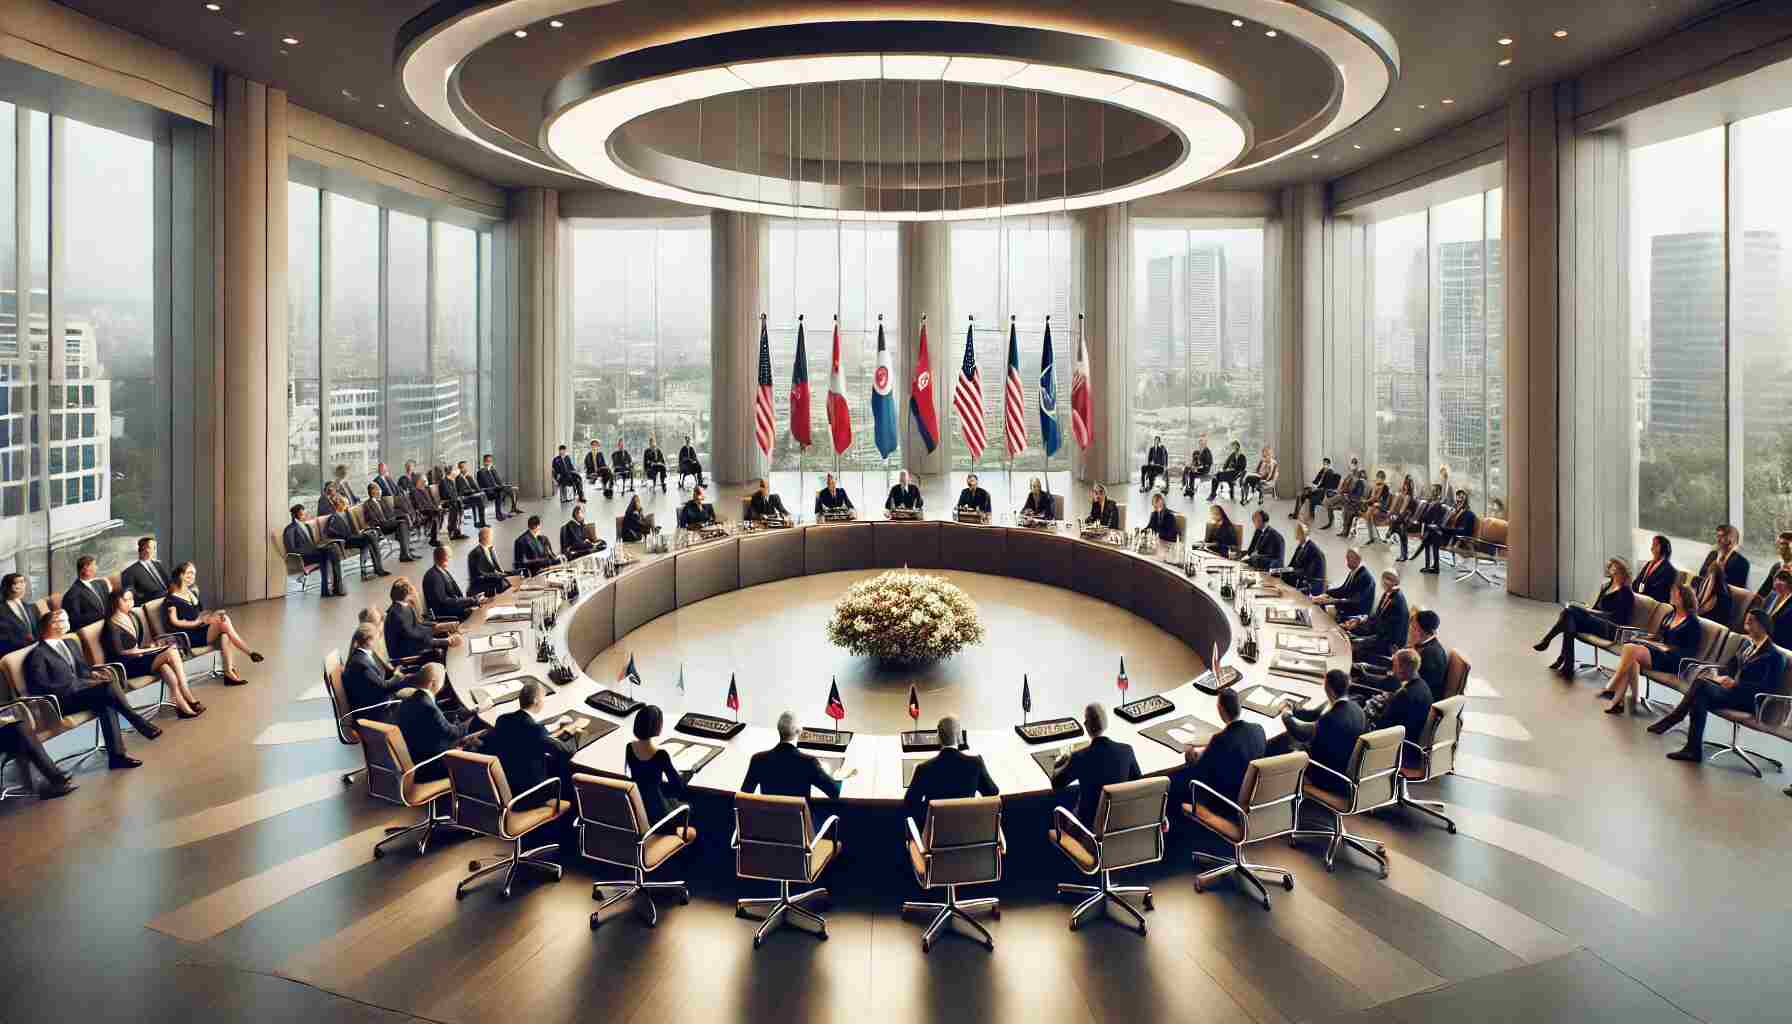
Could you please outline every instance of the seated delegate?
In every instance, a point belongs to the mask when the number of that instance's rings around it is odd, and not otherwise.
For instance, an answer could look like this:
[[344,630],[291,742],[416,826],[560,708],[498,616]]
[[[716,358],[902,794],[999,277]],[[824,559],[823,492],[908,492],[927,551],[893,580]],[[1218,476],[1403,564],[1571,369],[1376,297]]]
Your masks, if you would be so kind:
[[886,499],[885,508],[887,512],[897,510],[919,512],[924,508],[924,499],[918,486],[913,483],[907,470],[902,470],[899,474],[898,481],[891,489]]
[[1063,794],[1073,786],[1079,790],[1073,813],[1091,831],[1097,827],[1095,817],[1104,786],[1140,779],[1141,773],[1133,748],[1106,736],[1108,720],[1106,708],[1100,702],[1091,702],[1084,708],[1083,725],[1091,738],[1088,745],[1078,750],[1062,749],[1051,770],[1051,783],[1054,793]]
[[1346,553],[1347,576],[1338,585],[1314,597],[1315,604],[1330,611],[1340,621],[1366,615],[1375,604],[1376,586],[1372,572],[1362,564],[1360,549],[1351,546]]
[[1093,486],[1092,502],[1089,513],[1084,522],[1085,527],[1100,527],[1113,530],[1120,529],[1120,513],[1118,505],[1109,499],[1105,486],[1099,483]]
[[589,524],[585,517],[585,505],[581,503],[574,506],[571,518],[561,527],[560,544],[562,556],[569,560],[576,559],[592,553],[597,550],[597,543],[588,530]]
[[793,518],[779,496],[769,491],[769,481],[761,476],[757,482],[755,490],[748,500],[746,516],[747,521],[755,521],[769,519],[788,521]]
[[748,770],[741,787],[742,792],[759,792],[770,795],[808,798],[812,789],[833,800],[840,797],[842,782],[856,774],[858,769],[853,769],[840,779],[836,779],[827,773],[817,758],[801,751],[795,744],[800,732],[794,712],[786,710],[778,717],[776,728],[779,742],[771,748],[755,753],[750,760]]
[[844,489],[837,486],[834,475],[830,473],[826,475],[824,487],[818,491],[814,503],[814,513],[818,518],[828,512],[838,514],[844,512],[850,513],[854,507],[850,497]]
[[1562,641],[1560,653],[1550,668],[1565,678],[1572,678],[1574,671],[1574,647],[1577,634],[1588,634],[1607,640],[1615,638],[1617,626],[1629,624],[1635,601],[1635,593],[1631,588],[1631,574],[1627,561],[1613,557],[1606,562],[1604,582],[1591,605],[1571,603],[1563,607],[1555,623],[1532,648],[1539,652],[1546,650],[1550,643],[1560,635]]
[[991,514],[992,508],[991,498],[988,491],[979,485],[978,477],[974,473],[967,476],[966,485],[961,491],[955,506],[956,511],[977,514],[987,517]]
[[[1281,717],[1285,732],[1267,745],[1266,754],[1273,756],[1306,749],[1313,761],[1347,777],[1357,740],[1368,728],[1364,708],[1348,696],[1349,678],[1345,671],[1334,669],[1327,672],[1324,680],[1325,704],[1316,709],[1294,708],[1284,710]],[[1322,789],[1338,793],[1344,789],[1342,781],[1324,772],[1310,772],[1305,779]]]
[[904,797],[904,808],[909,817],[920,827],[926,824],[926,806],[930,800],[1000,795],[999,789],[991,778],[981,757],[961,751],[958,746],[961,733],[958,720],[951,715],[938,720],[937,731],[941,747],[934,757],[916,767]]

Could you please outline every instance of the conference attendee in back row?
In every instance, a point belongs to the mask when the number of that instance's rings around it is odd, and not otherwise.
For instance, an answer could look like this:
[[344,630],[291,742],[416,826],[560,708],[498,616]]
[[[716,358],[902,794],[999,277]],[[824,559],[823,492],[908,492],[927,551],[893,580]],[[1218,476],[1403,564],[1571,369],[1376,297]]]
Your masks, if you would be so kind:
[[1636,574],[1632,587],[1634,591],[1662,603],[1667,603],[1678,580],[1679,571],[1672,562],[1672,541],[1664,535],[1658,534],[1651,539],[1651,557]]
[[67,634],[68,617],[58,609],[40,615],[36,629],[41,641],[26,655],[24,669],[26,688],[29,694],[54,697],[65,717],[87,711],[96,716],[108,755],[108,765],[111,770],[133,768],[143,763],[129,754],[117,721],[120,716],[147,740],[156,740],[162,731],[131,707],[122,688],[110,673],[90,664],[80,642]]
[[1732,524],[1720,524],[1715,529],[1714,544],[1701,566],[1700,575],[1706,574],[1715,564],[1720,570],[1726,585],[1746,588],[1750,570],[1749,560],[1739,551],[1740,530]]
[[1438,525],[1425,530],[1419,554],[1426,555],[1426,564],[1419,572],[1435,575],[1440,573],[1440,556],[1442,548],[1457,539],[1475,536],[1477,518],[1476,513],[1470,508],[1467,490],[1457,490],[1455,494],[1455,504]]
[[560,544],[562,556],[569,561],[592,553],[597,550],[595,539],[588,532],[589,524],[585,517],[585,505],[581,503],[574,506],[571,519],[561,527]]
[[1338,487],[1342,477],[1332,468],[1332,460],[1328,457],[1322,457],[1321,466],[1308,485],[1304,486],[1297,497],[1295,509],[1289,513],[1288,518],[1298,520],[1301,505],[1307,506],[1309,520],[1315,518],[1317,510],[1325,498]]
[[376,472],[369,482],[377,487],[381,496],[388,497],[396,496],[399,492],[398,482],[389,475],[387,463],[380,461],[377,465]]
[[769,491],[769,482],[765,477],[761,477],[748,501],[746,517],[749,521],[769,519],[789,520],[793,518],[778,495]]
[[1087,746],[1073,752],[1067,747],[1061,749],[1051,771],[1051,782],[1054,793],[1062,794],[1074,785],[1079,791],[1073,814],[1092,831],[1098,826],[1095,818],[1103,788],[1108,785],[1140,779],[1141,773],[1133,748],[1129,745],[1115,741],[1105,735],[1108,723],[1107,711],[1099,701],[1086,704],[1083,716],[1084,727],[1091,739]]
[[967,476],[966,485],[961,491],[955,506],[956,510],[967,510],[987,516],[991,514],[992,508],[991,498],[988,491],[980,486],[977,475],[973,473]]
[[[177,717],[185,719],[195,718],[204,713],[205,705],[193,696],[181,657],[172,642],[151,643],[137,617],[132,614],[136,604],[132,590],[121,588],[109,598],[108,614],[99,633],[100,645],[106,661],[122,665],[127,679],[155,675],[165,684],[168,697],[176,709]],[[61,620],[66,627],[66,615]]]
[[157,560],[157,542],[154,536],[143,536],[137,541],[137,560],[121,572],[121,583],[124,588],[132,590],[140,604],[164,596],[170,584],[171,574],[167,565]]
[[634,471],[630,454],[625,448],[623,440],[619,437],[611,457],[611,467],[615,486],[620,487],[625,479],[631,492],[635,489]]
[[426,613],[438,621],[464,622],[483,601],[478,595],[469,596],[463,591],[449,568],[450,553],[448,547],[439,545],[432,550],[432,566],[423,576],[422,587]]
[[[1320,764],[1347,778],[1357,739],[1367,730],[1367,720],[1363,707],[1348,696],[1349,678],[1345,671],[1334,669],[1327,672],[1324,678],[1325,705],[1315,709],[1297,708],[1284,710],[1281,717],[1285,732],[1267,744],[1266,755],[1277,756],[1299,750],[1306,750],[1314,763]],[[1304,780],[1330,792],[1342,792],[1346,788],[1342,780],[1326,772],[1309,771]]]
[[1089,513],[1083,522],[1086,527],[1101,527],[1115,530],[1120,529],[1120,513],[1118,505],[1109,499],[1105,485],[1097,482],[1092,489],[1092,502]]
[[1574,673],[1574,646],[1577,636],[1583,633],[1609,640],[1615,638],[1617,625],[1629,625],[1636,594],[1631,588],[1631,571],[1623,558],[1612,558],[1605,564],[1605,580],[1592,605],[1568,604],[1563,607],[1554,625],[1532,648],[1540,653],[1558,636],[1562,636],[1561,652],[1549,668],[1566,678],[1572,678]]
[[500,519],[505,517],[503,510],[504,499],[508,498],[510,505],[510,515],[521,514],[517,502],[517,487],[503,481],[495,467],[494,455],[488,453],[483,456],[482,464],[476,475],[476,484],[491,502]]
[[249,647],[227,612],[220,610],[207,610],[198,586],[196,567],[192,561],[183,561],[174,567],[172,585],[164,601],[163,615],[171,630],[184,632],[192,649],[214,646],[219,653],[223,668],[222,677],[226,685],[241,685],[247,682],[236,669],[236,657],[238,653],[247,655],[251,662],[258,664],[265,660],[263,655]]
[[388,499],[383,497],[377,483],[368,483],[367,496],[361,506],[362,514],[370,529],[396,538],[400,546],[400,562],[411,562],[417,560],[412,551],[409,525],[397,513],[395,507],[387,506]]
[[1192,783],[1200,782],[1227,801],[1236,802],[1250,762],[1264,756],[1266,748],[1266,735],[1262,726],[1242,719],[1240,698],[1235,688],[1228,687],[1219,691],[1217,705],[1223,728],[1201,745],[1184,745],[1185,764],[1172,773],[1172,792],[1178,800],[1191,793],[1195,804],[1229,819],[1235,818],[1231,808]]
[[602,451],[600,439],[592,438],[589,443],[589,447],[583,461],[583,467],[586,481],[603,485],[607,496],[612,496],[613,476],[609,468],[606,454]]
[[706,486],[703,470],[690,436],[686,436],[685,442],[681,447],[678,454],[678,465],[680,477],[680,485],[682,488],[686,475],[696,476],[696,486]]
[[[69,615],[71,631],[77,632],[83,627],[104,618],[111,587],[108,581],[98,575],[96,558],[91,555],[81,555],[76,564],[77,578],[63,595],[62,607]],[[301,511],[303,506],[293,506]]]
[[532,575],[561,562],[560,558],[556,556],[548,539],[541,531],[541,516],[532,514],[528,520],[527,529],[513,541],[513,566],[517,571]]
[[28,578],[20,573],[7,573],[0,581],[0,657],[29,646],[37,641],[36,620],[39,614],[26,598]]
[[650,488],[656,480],[662,492],[666,492],[667,464],[663,451],[658,447],[656,439],[650,436],[643,454],[643,473],[647,484]]
[[1229,500],[1236,500],[1238,483],[1243,479],[1248,467],[1240,442],[1235,440],[1231,442],[1229,451],[1219,471],[1214,473],[1210,482],[1209,502],[1216,500],[1217,492],[1222,484],[1228,488]]
[[807,798],[813,789],[829,799],[839,799],[843,782],[858,773],[855,767],[840,779],[832,778],[817,759],[796,747],[799,730],[795,714],[787,709],[777,719],[778,744],[754,754],[741,787],[741,792]]
[[1251,521],[1254,527],[1252,537],[1241,557],[1246,564],[1260,572],[1283,568],[1285,547],[1284,537],[1268,521],[1267,513],[1260,507],[1251,513]]
[[887,497],[885,505],[886,511],[901,510],[919,512],[925,505],[920,489],[911,480],[907,469],[900,471],[898,481],[891,489]]
[[[457,494],[463,505],[473,508],[476,526],[483,527],[487,525],[484,494],[473,480],[465,461],[456,462],[453,468],[452,478]],[[501,520],[506,517],[500,511],[497,517]]]
[[845,489],[838,486],[833,473],[826,474],[824,485],[817,493],[814,503],[814,513],[818,518],[826,512],[852,511],[855,507]]
[[904,798],[905,811],[917,826],[925,827],[927,818],[926,806],[931,800],[1000,795],[999,789],[991,778],[982,759],[959,749],[961,732],[958,720],[955,716],[945,716],[937,723],[937,733],[941,746],[937,755],[916,767]]
[[58,766],[26,723],[27,719],[16,710],[0,713],[0,755],[16,760],[20,767],[22,786],[28,789],[32,788],[32,769],[43,777],[43,782],[35,787],[34,794],[41,800],[57,799],[78,789],[71,776]]
[[290,509],[291,520],[283,534],[283,541],[286,551],[300,557],[304,565],[318,565],[322,596],[328,597],[344,595],[341,562],[341,549],[333,543],[317,543],[308,523],[309,515],[302,504],[294,504]]
[[1792,531],[1781,531],[1776,537],[1776,546],[1777,560],[1768,568],[1756,593],[1754,604],[1761,605],[1769,600],[1777,574],[1784,570],[1792,569]]
[[1677,706],[1666,716],[1649,727],[1650,733],[1663,734],[1681,721],[1690,718],[1686,743],[1682,748],[1667,754],[1668,759],[1696,762],[1703,760],[1703,737],[1709,712],[1713,710],[1753,711],[1759,694],[1776,692],[1785,668],[1784,652],[1772,642],[1766,614],[1760,609],[1751,609],[1745,616],[1744,625],[1748,643],[1719,670],[1705,672],[1696,677]]
[[1294,532],[1295,542],[1294,550],[1289,557],[1286,571],[1282,577],[1289,585],[1303,593],[1316,597],[1324,593],[1327,575],[1326,562],[1324,552],[1310,537],[1310,529],[1307,523],[1297,520]]
[[366,561],[370,560],[374,577],[384,577],[392,575],[384,566],[377,531],[358,529],[352,520],[347,500],[339,493],[336,498],[335,512],[325,522],[325,536],[358,550],[365,570]]
[[1183,469],[1181,481],[1182,493],[1185,498],[1194,498],[1197,481],[1209,475],[1213,464],[1213,455],[1208,444],[1207,434],[1199,435],[1197,446],[1191,453],[1188,462]]
[[[565,501],[565,493],[568,488],[572,488],[578,501],[586,501],[583,486],[583,481],[565,445],[557,446],[557,452],[551,463],[551,472],[561,498]],[[606,497],[611,496],[611,479],[606,468],[603,478]],[[593,449],[601,460],[602,454],[594,439]]]
[[492,542],[492,531],[490,527],[483,527],[478,531],[477,544],[468,552],[467,563],[469,580],[468,589],[472,593],[487,596],[501,593],[509,588],[508,573],[498,560]]
[[1163,444],[1161,436],[1154,436],[1153,441],[1147,452],[1145,461],[1140,470],[1140,493],[1150,493],[1158,478],[1163,478],[1168,488],[1168,463],[1169,457],[1167,449]]

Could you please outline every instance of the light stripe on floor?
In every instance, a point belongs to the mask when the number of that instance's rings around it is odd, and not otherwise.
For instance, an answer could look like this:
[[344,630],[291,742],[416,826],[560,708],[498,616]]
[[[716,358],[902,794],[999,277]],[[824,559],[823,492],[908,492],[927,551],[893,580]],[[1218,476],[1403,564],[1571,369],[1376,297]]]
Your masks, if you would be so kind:
[[1518,719],[1511,715],[1471,710],[1464,710],[1462,714],[1464,729],[1469,732],[1519,742],[1529,742],[1532,738],[1532,734]]
[[338,875],[371,862],[372,846],[385,836],[385,822],[244,879],[152,919],[147,926],[152,929],[189,942],[202,942],[293,896]]
[[1470,676],[1464,691],[1467,696],[1477,698],[1497,699],[1504,696],[1499,690],[1485,680],[1479,677]]
[[186,845],[239,829],[315,802],[341,795],[346,790],[339,772],[331,771],[311,776],[230,802],[157,824],[145,830],[136,844],[149,849],[161,849]]
[[1658,914],[1665,905],[1665,895],[1657,885],[1573,843],[1538,829],[1456,804],[1450,804],[1446,809],[1462,833],[1530,860],[1645,914]]
[[301,692],[294,700],[298,702],[318,701],[328,699],[328,693],[324,684],[320,682]]
[[262,730],[254,739],[254,745],[280,745],[338,738],[334,719],[320,719],[273,723]]
[[1308,891],[1277,903],[1270,927],[1303,953],[1326,966],[1377,1004],[1442,986],[1446,980]]
[[1567,790],[1562,780],[1554,771],[1526,765],[1482,757],[1462,751],[1456,755],[1455,774],[1478,781],[1546,796],[1558,796]]
[[1384,884],[1395,891],[1476,933],[1528,963],[1538,963],[1570,952],[1577,947],[1572,940],[1528,915],[1426,865],[1390,850],[1390,870]]

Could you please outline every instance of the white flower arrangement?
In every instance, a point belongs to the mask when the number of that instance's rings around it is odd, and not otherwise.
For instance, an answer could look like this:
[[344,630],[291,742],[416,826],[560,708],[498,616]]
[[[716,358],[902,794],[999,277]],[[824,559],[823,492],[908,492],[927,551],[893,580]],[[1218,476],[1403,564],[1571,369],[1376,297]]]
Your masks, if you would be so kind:
[[976,604],[964,592],[941,577],[904,570],[887,572],[853,585],[838,602],[826,630],[830,641],[854,654],[898,662],[923,662],[946,658],[985,639]]

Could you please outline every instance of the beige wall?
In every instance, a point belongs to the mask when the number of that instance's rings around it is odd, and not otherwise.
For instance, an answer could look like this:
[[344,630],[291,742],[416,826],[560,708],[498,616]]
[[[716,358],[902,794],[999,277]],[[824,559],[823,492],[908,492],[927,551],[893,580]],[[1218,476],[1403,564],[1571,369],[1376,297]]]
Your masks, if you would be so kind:
[[474,177],[414,153],[377,136],[298,106],[289,107],[290,156],[349,173],[355,177],[432,201],[461,207],[495,219],[505,216],[505,195],[503,190]]
[[0,56],[204,123],[212,123],[213,95],[212,68],[130,33],[84,16],[50,0],[0,0]]

